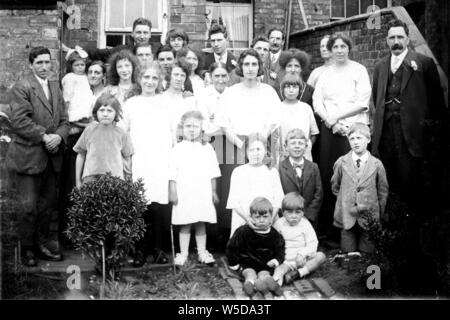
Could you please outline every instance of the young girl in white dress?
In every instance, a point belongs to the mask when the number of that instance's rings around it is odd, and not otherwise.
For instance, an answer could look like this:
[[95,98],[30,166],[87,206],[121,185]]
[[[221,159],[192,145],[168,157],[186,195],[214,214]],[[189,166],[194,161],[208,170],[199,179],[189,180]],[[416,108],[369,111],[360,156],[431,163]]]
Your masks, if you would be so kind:
[[232,237],[236,229],[242,225],[247,224],[251,227],[255,228],[254,222],[250,216],[250,203],[257,197],[265,197],[270,201],[274,209],[274,220],[276,220],[284,195],[278,172],[275,168],[270,167],[266,149],[267,141],[261,134],[250,134],[245,145],[249,162],[234,169],[231,176],[230,190],[227,203],[227,209],[232,209],[231,229],[230,238]]
[[195,228],[195,235],[199,262],[207,264],[214,263],[214,258],[206,249],[206,229],[205,222],[216,223],[217,219],[214,204],[219,202],[216,190],[216,178],[220,177],[220,172],[216,155],[211,145],[203,141],[202,134],[203,115],[198,111],[188,111],[182,116],[178,132],[182,137],[182,141],[176,144],[172,150],[169,167],[169,200],[173,204],[172,217],[172,224],[179,225],[179,237],[180,251],[173,260],[175,264],[181,266],[187,261],[191,230],[193,224]]
[[67,110],[68,110],[69,122],[71,122],[71,134],[79,133],[88,125],[91,113],[93,102],[93,94],[91,90],[86,72],[86,67],[88,56],[86,52],[80,48],[71,50],[66,57],[67,65],[67,74],[62,78],[63,95]]
[[302,130],[307,135],[307,145],[305,153],[305,158],[308,160],[313,161],[311,152],[312,147],[316,140],[316,136],[320,133],[311,106],[304,102],[298,100],[299,93],[302,81],[299,75],[287,73],[281,81],[280,90],[281,94],[284,100],[281,104],[280,113],[280,140],[278,144],[282,150],[281,154],[283,158],[279,161],[285,160],[283,156],[287,156],[287,153],[285,152],[283,147],[286,136],[289,131],[297,128]]

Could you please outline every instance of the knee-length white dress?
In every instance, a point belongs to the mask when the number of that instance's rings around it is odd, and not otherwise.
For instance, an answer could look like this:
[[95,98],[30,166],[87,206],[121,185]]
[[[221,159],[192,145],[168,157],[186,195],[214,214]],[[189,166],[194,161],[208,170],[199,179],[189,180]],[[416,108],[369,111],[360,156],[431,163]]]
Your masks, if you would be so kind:
[[181,225],[202,222],[217,223],[216,211],[213,202],[211,180],[220,176],[220,172],[216,155],[214,150],[210,144],[202,144],[198,142],[183,141],[174,146],[171,155],[169,169],[169,175],[170,179],[176,182],[178,201],[177,205],[174,205],[172,211],[172,224]]

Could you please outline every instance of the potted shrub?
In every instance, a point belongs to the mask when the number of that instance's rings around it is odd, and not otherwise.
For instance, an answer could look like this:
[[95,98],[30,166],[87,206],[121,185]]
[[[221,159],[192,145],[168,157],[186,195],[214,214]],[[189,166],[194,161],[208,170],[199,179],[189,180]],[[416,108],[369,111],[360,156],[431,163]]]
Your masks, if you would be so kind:
[[85,183],[79,188],[74,188],[70,196],[73,205],[68,212],[68,226],[65,232],[78,250],[82,250],[95,261],[97,270],[102,267],[102,245],[105,251],[106,274],[111,274],[114,278],[114,273],[125,260],[136,241],[144,237],[145,225],[142,216],[146,209],[146,202],[142,180],[134,182],[114,177],[108,173],[91,182]]

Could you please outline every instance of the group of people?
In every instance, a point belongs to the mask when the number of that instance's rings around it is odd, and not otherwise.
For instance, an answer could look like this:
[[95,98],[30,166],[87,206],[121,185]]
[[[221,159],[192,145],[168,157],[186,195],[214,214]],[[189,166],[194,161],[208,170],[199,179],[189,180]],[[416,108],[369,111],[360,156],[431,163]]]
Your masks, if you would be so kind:
[[[244,289],[250,296],[257,291],[271,290],[277,293],[281,284],[309,274],[325,261],[324,253],[318,252],[318,236],[331,236],[334,227],[341,228],[340,245],[344,252],[374,252],[367,230],[368,218],[389,220],[384,215],[389,187],[413,205],[420,184],[417,173],[423,160],[426,141],[424,120],[444,114],[443,95],[433,60],[408,49],[408,28],[401,20],[393,20],[388,27],[387,43],[392,53],[376,66],[372,86],[366,67],[348,58],[353,43],[344,33],[337,33],[323,38],[320,45],[324,65],[315,69],[306,82],[310,59],[307,52],[294,48],[283,51],[284,35],[283,30],[273,29],[265,36],[256,37],[250,49],[244,50],[237,59],[227,49],[227,32],[222,25],[214,25],[208,31],[213,53],[202,53],[189,46],[189,38],[183,30],[169,30],[165,44],[156,49],[150,44],[151,22],[140,17],[132,24],[134,44],[111,49],[66,48],[67,73],[62,80],[62,93],[57,82],[47,80],[51,69],[50,51],[45,47],[32,48],[29,59],[33,74],[15,84],[12,90],[11,114],[13,139],[7,154],[7,167],[17,172],[17,187],[22,198],[23,209],[19,218],[19,232],[26,266],[36,265],[38,252],[44,259],[62,260],[61,253],[49,244],[57,240],[58,227],[51,231],[52,221],[64,225],[64,213],[70,205],[68,193],[106,172],[123,179],[143,179],[148,208],[143,217],[147,227],[144,238],[135,246],[134,264],[141,267],[150,253],[156,263],[168,263],[168,258],[162,249],[169,223],[178,226],[179,253],[173,258],[176,265],[184,265],[188,259],[191,230],[194,226],[199,262],[209,264],[216,260],[207,249],[207,233],[214,249],[225,249],[230,265],[245,277]],[[369,127],[369,103],[372,95],[375,107],[372,132]],[[373,156],[367,149],[372,144]]]

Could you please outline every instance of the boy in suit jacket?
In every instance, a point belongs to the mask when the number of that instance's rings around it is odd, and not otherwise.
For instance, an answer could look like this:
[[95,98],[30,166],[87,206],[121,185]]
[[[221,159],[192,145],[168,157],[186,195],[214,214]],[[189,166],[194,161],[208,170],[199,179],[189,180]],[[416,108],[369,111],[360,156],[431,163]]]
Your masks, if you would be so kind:
[[341,229],[341,249],[345,252],[354,252],[358,250],[367,253],[373,253],[374,247],[369,238],[367,230],[367,214],[378,221],[380,217],[385,221],[384,212],[388,195],[388,184],[385,170],[381,161],[370,154],[366,147],[370,141],[370,130],[368,126],[362,123],[354,123],[350,128],[348,134],[349,141],[352,151],[341,157],[336,161],[333,168],[334,172],[331,180],[332,190],[337,197],[334,215],[334,225]]
[[289,156],[280,163],[279,169],[281,182],[284,193],[297,192],[304,198],[304,210],[306,218],[310,221],[316,231],[318,221],[318,214],[322,205],[323,193],[320,174],[317,164],[305,159],[304,154],[306,149],[307,139],[305,133],[299,129],[292,129],[287,134],[285,140],[285,148]]

